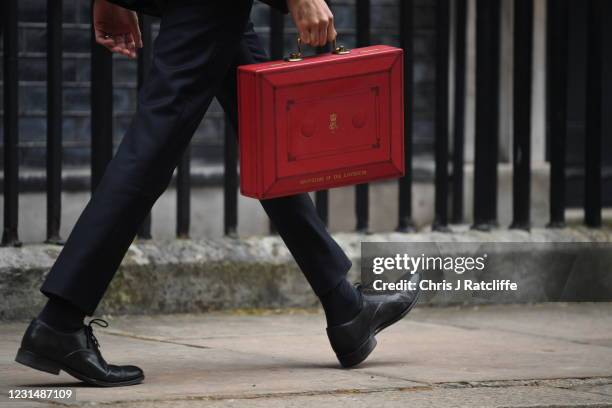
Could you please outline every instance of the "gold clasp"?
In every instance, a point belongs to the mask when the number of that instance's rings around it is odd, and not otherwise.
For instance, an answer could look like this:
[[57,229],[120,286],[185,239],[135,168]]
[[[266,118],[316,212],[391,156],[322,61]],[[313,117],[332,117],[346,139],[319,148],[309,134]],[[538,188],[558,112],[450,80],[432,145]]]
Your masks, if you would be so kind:
[[333,42],[333,48],[332,53],[338,55],[350,54],[350,50],[348,49],[343,45],[341,45],[337,46],[336,41],[336,39],[334,39]]
[[[300,37],[298,35],[296,43],[297,48],[297,52],[291,52],[288,57],[287,56],[284,61],[293,62],[303,61],[303,56],[301,48],[301,44],[302,42]],[[337,45],[335,38],[332,43],[332,53],[336,55],[342,55],[351,53],[349,49],[342,45]]]
[[303,58],[301,48],[301,39],[298,35],[296,43],[297,47],[297,52],[293,52],[289,54],[289,57],[285,58],[285,60],[291,62],[295,62],[303,60]]

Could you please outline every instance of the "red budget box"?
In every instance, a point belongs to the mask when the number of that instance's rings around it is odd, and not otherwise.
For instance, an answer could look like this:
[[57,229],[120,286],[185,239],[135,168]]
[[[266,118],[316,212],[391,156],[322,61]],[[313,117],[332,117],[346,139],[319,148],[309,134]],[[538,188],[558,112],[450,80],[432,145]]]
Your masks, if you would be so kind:
[[240,168],[241,193],[247,196],[263,199],[402,176],[404,172],[404,151],[403,50],[393,47],[380,45],[354,49],[347,54],[339,55],[330,53],[306,58],[298,62],[277,61],[241,66],[238,70]]

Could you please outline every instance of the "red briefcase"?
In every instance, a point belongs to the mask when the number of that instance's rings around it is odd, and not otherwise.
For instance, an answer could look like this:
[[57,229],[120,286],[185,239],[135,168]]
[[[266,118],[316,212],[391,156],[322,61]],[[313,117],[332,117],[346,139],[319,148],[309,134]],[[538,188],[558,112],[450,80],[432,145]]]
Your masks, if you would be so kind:
[[238,70],[240,166],[241,191],[243,195],[263,199],[402,176],[404,172],[403,117],[403,58],[401,49],[382,45],[349,50],[335,47],[335,52],[301,59],[300,53],[294,54],[286,61],[277,61],[241,66]]

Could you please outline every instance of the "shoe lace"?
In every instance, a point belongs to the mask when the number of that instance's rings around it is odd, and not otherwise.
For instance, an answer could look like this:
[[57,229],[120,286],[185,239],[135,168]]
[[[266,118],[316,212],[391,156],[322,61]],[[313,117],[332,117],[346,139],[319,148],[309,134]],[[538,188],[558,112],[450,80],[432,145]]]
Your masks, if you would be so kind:
[[93,332],[93,324],[106,329],[109,325],[109,323],[103,319],[95,318],[90,321],[86,327],[88,343],[88,347],[90,345],[89,342],[91,342],[96,350],[99,351],[100,345],[96,337]]

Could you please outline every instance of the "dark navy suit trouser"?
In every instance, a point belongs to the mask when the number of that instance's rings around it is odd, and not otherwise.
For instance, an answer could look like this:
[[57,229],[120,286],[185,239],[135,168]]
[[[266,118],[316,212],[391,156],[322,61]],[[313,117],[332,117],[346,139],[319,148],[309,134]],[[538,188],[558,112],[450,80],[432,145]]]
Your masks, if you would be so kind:
[[[137,112],[114,157],[110,162],[100,183],[77,222],[41,289],[44,294],[65,299],[89,314],[93,314],[136,234],[139,227],[157,199],[167,187],[179,160],[214,97],[218,98],[233,123],[237,127],[236,66],[267,60],[249,19],[252,0],[229,1],[173,0],[163,10],[159,35],[155,42],[152,67],[140,92]],[[327,231],[307,193],[292,196],[260,201],[263,207],[317,295],[321,296],[336,286],[346,274],[352,264]]]

